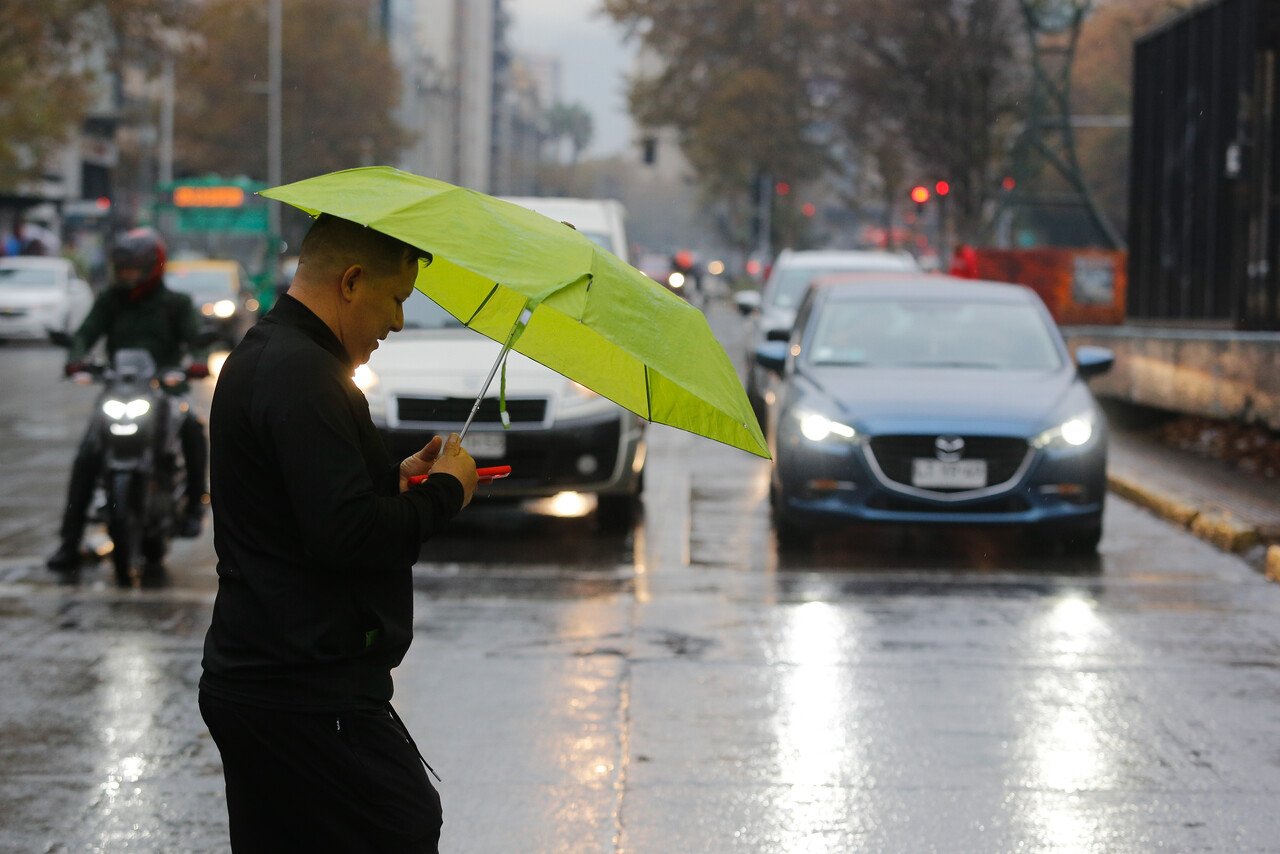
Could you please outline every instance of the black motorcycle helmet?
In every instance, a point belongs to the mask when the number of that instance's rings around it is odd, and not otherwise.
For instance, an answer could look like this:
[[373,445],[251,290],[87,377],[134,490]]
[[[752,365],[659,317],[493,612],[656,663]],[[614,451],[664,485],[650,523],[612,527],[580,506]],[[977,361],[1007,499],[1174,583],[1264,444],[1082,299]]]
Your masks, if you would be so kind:
[[160,281],[164,273],[167,257],[165,242],[159,233],[153,228],[143,227],[130,230],[118,238],[111,252],[111,261],[114,270],[128,269],[140,271],[143,275],[137,283],[128,283],[131,288],[150,288]]

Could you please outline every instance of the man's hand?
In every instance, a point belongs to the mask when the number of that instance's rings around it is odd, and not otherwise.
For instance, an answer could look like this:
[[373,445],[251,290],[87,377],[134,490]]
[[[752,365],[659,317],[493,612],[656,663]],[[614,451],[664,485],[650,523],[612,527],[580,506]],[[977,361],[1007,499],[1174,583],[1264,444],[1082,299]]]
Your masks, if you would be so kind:
[[400,492],[405,491],[408,487],[408,477],[435,472],[445,473],[453,476],[462,484],[464,491],[464,507],[471,501],[477,482],[475,462],[471,456],[462,446],[459,434],[453,433],[443,442],[439,436],[435,437],[417,453],[401,462],[400,469]]

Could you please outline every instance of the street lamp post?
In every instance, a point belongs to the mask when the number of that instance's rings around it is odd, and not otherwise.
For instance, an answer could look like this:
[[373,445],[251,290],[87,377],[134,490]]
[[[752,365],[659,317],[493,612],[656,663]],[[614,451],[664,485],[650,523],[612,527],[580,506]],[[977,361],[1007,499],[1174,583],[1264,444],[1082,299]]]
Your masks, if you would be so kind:
[[[282,182],[282,79],[282,0],[270,0],[268,15],[268,57],[269,61],[268,76],[268,183],[272,186],[279,186]],[[280,205],[268,204],[270,238],[278,243],[280,232]],[[277,247],[272,247],[268,258],[274,258]]]

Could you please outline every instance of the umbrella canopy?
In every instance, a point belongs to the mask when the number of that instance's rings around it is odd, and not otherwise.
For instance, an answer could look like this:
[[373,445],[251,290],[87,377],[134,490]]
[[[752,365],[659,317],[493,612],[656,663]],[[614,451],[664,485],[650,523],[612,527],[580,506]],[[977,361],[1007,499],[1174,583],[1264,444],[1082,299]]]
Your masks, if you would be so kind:
[[290,204],[313,216],[325,213],[367,226],[429,252],[434,260],[421,271],[415,286],[469,327],[578,382],[649,421],[677,427],[769,459],[768,448],[734,367],[701,312],[573,229],[527,209],[478,192],[387,167],[368,167],[337,172],[262,191],[261,195]]

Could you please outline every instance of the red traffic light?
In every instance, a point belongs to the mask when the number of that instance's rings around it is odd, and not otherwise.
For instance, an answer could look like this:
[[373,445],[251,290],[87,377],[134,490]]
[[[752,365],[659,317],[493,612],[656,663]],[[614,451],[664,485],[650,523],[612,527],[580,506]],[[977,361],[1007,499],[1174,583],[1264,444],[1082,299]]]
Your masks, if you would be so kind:
[[949,194],[951,188],[949,182],[940,179],[935,185],[934,191],[937,196],[945,196]]
[[778,181],[775,186],[775,191],[778,196],[785,196],[789,195],[791,188],[790,184],[784,181]]
[[806,202],[802,207],[801,212],[804,217],[814,217],[817,211],[816,206],[810,202]]
[[1013,191],[1016,187],[1016,180],[1011,176],[1006,176],[1002,182],[1002,188],[1006,191]]
[[919,185],[912,188],[910,192],[910,197],[912,201],[919,205],[923,204],[929,200],[930,196],[930,192],[927,187]]

